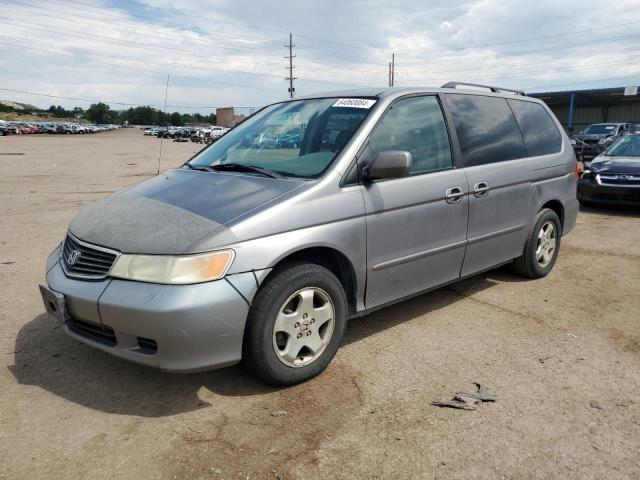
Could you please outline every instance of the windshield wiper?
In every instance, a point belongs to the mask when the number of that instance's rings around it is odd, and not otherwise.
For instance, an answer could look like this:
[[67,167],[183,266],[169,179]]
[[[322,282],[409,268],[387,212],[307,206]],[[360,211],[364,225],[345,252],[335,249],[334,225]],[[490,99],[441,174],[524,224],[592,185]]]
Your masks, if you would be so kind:
[[190,169],[200,171],[211,171],[213,170],[209,167],[198,167],[194,166],[189,163],[186,163],[182,165],[185,166],[189,168]]
[[285,178],[283,175],[275,171],[255,166],[239,164],[240,163],[223,163],[207,167],[203,167],[210,171],[226,171],[249,172],[253,172],[258,173],[271,178],[275,178],[280,179]]

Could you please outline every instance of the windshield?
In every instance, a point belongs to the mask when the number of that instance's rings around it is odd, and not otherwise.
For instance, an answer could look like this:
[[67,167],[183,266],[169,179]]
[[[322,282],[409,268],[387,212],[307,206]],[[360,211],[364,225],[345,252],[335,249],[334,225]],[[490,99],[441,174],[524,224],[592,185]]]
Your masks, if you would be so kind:
[[623,137],[611,147],[606,151],[605,155],[615,157],[629,156],[634,157],[640,157],[640,135],[630,135]]
[[586,134],[614,134],[617,125],[613,124],[596,124],[588,127],[584,132]]
[[286,176],[314,178],[323,173],[336,157],[364,120],[375,103],[375,100],[327,98],[286,102],[269,106],[248,119],[197,155],[189,164],[200,168],[226,164],[237,164],[250,167],[258,167]]

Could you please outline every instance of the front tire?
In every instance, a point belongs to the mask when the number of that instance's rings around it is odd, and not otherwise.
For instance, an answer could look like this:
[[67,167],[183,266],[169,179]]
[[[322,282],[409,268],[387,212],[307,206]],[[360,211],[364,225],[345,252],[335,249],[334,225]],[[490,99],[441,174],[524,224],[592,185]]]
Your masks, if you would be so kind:
[[527,239],[522,255],[513,261],[513,267],[521,275],[531,278],[540,278],[546,276],[552,269],[556,261],[559,252],[562,232],[561,224],[557,214],[553,210],[545,208],[538,213],[533,227]]
[[254,374],[269,384],[283,386],[296,384],[314,377],[323,371],[334,356],[343,338],[346,326],[347,305],[345,292],[340,282],[334,274],[325,268],[315,264],[303,263],[292,263],[276,271],[260,289],[253,301],[247,322],[243,347],[243,361]]

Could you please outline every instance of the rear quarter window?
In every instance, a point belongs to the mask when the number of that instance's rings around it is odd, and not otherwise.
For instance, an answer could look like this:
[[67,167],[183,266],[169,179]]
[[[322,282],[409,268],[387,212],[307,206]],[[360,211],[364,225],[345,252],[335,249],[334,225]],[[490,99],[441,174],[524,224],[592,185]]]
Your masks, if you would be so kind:
[[511,109],[504,98],[463,94],[447,94],[446,99],[456,131],[465,165],[474,166],[528,157],[521,132]]
[[537,103],[519,100],[509,99],[508,102],[512,109],[523,135],[526,149],[529,156],[537,156],[551,154],[560,152],[562,144],[562,137],[556,125],[548,113],[543,106]]

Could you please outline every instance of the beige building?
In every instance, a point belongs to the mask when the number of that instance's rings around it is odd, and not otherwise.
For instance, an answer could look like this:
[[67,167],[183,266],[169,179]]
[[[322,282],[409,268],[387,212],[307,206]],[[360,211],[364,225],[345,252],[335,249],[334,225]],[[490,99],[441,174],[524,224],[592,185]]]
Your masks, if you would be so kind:
[[235,115],[233,107],[227,107],[223,108],[218,108],[216,111],[217,125],[229,128],[233,127],[245,119],[245,115]]
[[229,128],[235,126],[234,109],[233,107],[228,107],[224,108],[217,108],[216,113],[217,125]]

